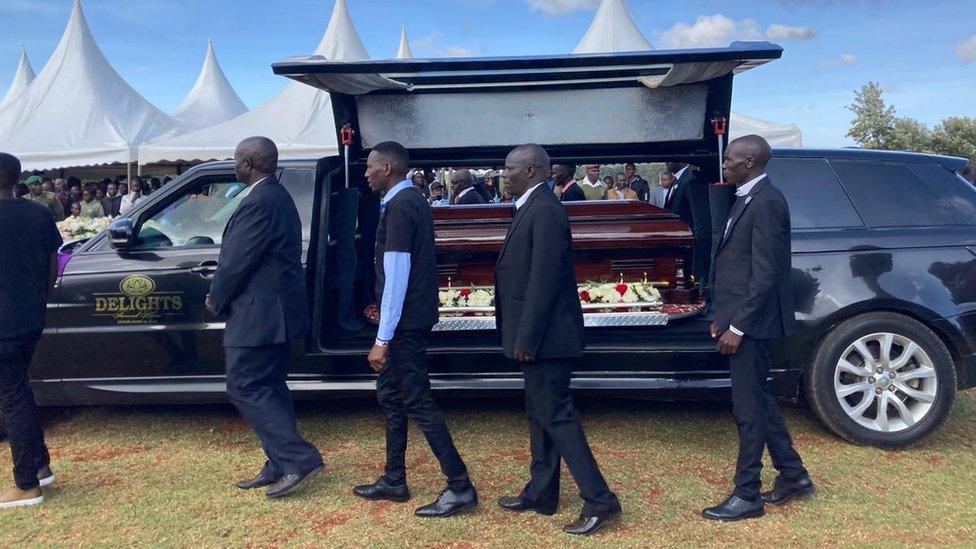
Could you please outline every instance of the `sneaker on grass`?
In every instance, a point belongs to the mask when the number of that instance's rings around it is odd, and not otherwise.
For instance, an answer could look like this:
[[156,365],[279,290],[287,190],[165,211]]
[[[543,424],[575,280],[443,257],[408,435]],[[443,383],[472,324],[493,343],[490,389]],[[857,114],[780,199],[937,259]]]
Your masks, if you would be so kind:
[[46,487],[50,485],[54,482],[55,478],[50,466],[45,466],[39,470],[37,475],[40,487]]
[[27,490],[22,490],[15,486],[0,494],[0,509],[6,509],[10,508],[36,505],[42,503],[44,499],[40,487]]

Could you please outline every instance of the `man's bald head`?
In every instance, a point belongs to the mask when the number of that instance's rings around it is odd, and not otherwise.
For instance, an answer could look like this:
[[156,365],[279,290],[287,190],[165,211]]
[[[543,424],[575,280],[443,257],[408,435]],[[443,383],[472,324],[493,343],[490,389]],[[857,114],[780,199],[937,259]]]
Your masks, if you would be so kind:
[[514,197],[520,196],[531,187],[547,179],[550,175],[551,161],[549,155],[541,146],[533,144],[527,144],[518,147],[511,151],[506,159],[505,172],[505,177],[508,182],[506,186]]
[[734,140],[729,144],[729,148],[737,148],[741,147],[744,153],[748,156],[752,156],[761,167],[765,168],[771,157],[772,153],[770,145],[762,136],[752,134],[744,136]]
[[741,185],[763,174],[772,154],[771,148],[765,139],[757,135],[747,135],[732,141],[727,148],[724,154],[722,167],[725,178],[730,184]]
[[455,171],[451,178],[451,182],[452,190],[456,193],[464,190],[475,185],[476,180],[474,175],[469,169],[461,169],[456,171]]
[[253,183],[272,173],[277,169],[278,159],[278,150],[274,142],[264,136],[248,137],[239,143],[235,152],[235,171],[239,180],[246,183]]

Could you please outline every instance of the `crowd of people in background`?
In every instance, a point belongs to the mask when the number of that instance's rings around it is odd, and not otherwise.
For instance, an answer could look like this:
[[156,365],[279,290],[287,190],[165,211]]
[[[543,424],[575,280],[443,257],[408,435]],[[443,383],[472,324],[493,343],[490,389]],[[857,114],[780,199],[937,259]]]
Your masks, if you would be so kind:
[[125,215],[154,192],[158,191],[172,180],[171,176],[143,178],[135,175],[130,179],[124,175],[93,181],[82,182],[78,177],[56,178],[35,174],[27,177],[23,182],[18,184],[15,193],[17,197],[32,200],[44,205],[50,210],[56,221],[72,218],[113,218]]
[[[688,169],[697,171],[696,167],[678,163],[667,163],[653,185],[640,175],[636,163],[627,163],[621,167],[596,164],[585,165],[581,169],[575,165],[556,164],[551,167],[550,187],[563,202],[605,200],[622,200],[641,201],[660,207],[677,211],[683,208],[684,193],[678,192],[681,186],[679,182]],[[512,196],[506,192],[499,170],[442,169],[434,171],[418,170],[411,172],[409,178],[428,200],[431,206],[470,205],[513,202]]]

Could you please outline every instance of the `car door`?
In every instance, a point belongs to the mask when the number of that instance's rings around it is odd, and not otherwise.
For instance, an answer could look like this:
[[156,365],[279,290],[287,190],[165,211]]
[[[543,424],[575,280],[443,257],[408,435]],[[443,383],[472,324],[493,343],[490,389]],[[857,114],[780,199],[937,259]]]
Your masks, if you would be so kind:
[[58,333],[51,341],[51,355],[58,357],[57,370],[71,399],[71,389],[93,389],[119,393],[134,392],[141,383],[168,380],[192,383],[223,378],[222,321],[209,313],[203,304],[217,263],[223,228],[248,190],[231,172],[201,172],[178,184],[155,194],[131,215],[137,236],[134,247],[127,250],[113,250],[105,234],[69,260],[52,298],[50,321]]

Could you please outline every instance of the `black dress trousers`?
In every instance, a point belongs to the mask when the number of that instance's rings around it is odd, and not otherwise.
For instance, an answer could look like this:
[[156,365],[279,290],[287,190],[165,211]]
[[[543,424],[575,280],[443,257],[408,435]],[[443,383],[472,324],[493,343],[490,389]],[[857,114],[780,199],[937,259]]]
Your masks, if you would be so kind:
[[575,359],[551,359],[521,365],[525,383],[525,399],[530,428],[531,477],[520,496],[523,500],[541,506],[559,499],[560,459],[564,460],[580,491],[580,496],[584,501],[582,513],[589,516],[603,515],[620,512],[621,508],[618,498],[609,488],[590,449],[573,403],[570,381]]
[[324,463],[316,447],[301,437],[297,429],[293,401],[286,383],[287,375],[291,360],[291,344],[285,343],[253,347],[225,347],[227,370],[227,393],[242,416],[258,436],[267,457],[264,472],[266,476],[276,479],[286,474],[305,474]]
[[736,496],[753,501],[760,495],[762,459],[764,449],[768,447],[773,465],[779,473],[776,483],[793,483],[807,478],[808,474],[795,450],[767,380],[770,368],[769,342],[744,336],[737,353],[729,356],[732,390],[733,413],[737,423],[739,438],[739,450],[734,480]]
[[29,382],[28,369],[41,332],[34,332],[10,338],[0,339],[0,409],[9,439],[13,461],[15,482],[18,488],[25,490],[36,488],[39,484],[37,477],[38,470],[49,465],[50,460],[43,433],[38,410]]
[[386,438],[387,458],[384,477],[392,485],[403,485],[406,481],[405,454],[407,446],[408,419],[413,419],[421,429],[446,478],[450,489],[457,492],[468,490],[472,485],[465,465],[457,450],[444,419],[431,394],[426,355],[426,349],[429,330],[397,330],[393,339],[389,343],[385,367],[377,378],[377,400],[386,417]]

